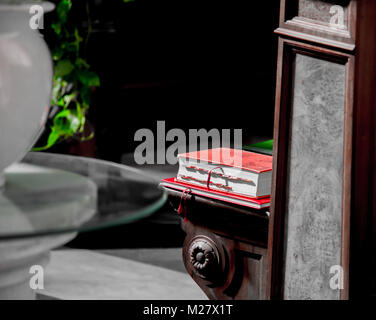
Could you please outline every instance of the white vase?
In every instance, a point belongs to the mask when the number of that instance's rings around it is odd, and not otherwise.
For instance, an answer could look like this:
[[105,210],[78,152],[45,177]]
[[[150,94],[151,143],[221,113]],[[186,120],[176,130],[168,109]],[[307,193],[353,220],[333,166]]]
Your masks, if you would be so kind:
[[42,3],[20,4],[0,4],[0,186],[3,182],[2,173],[5,168],[14,162],[21,160],[34,144],[43,130],[48,113],[51,99],[51,93],[53,82],[53,66],[50,53],[38,29],[33,29],[30,25],[30,20],[36,15],[30,12],[31,6],[36,4],[42,7],[44,13],[53,10],[54,5],[47,2]]

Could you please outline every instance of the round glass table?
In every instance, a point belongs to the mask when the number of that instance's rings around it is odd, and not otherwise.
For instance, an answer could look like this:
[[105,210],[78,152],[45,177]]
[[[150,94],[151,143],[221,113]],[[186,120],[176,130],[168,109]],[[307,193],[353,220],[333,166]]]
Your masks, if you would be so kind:
[[165,192],[158,187],[159,182],[153,179],[134,168],[102,160],[58,154],[30,152],[22,161],[11,166],[4,172],[5,184],[0,190],[0,299],[33,299],[35,295],[34,288],[37,284],[33,278],[33,271],[47,264],[49,251],[73,239],[78,232],[94,230],[134,222],[150,215],[163,206],[167,198]]

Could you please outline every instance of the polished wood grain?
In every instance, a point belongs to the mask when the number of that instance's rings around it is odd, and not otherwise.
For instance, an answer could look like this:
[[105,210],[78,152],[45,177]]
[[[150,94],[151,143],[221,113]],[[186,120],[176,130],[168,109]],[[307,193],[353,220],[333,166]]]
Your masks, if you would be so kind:
[[275,143],[274,153],[272,198],[269,230],[268,255],[270,264],[268,276],[267,289],[268,299],[283,299],[284,281],[283,273],[285,253],[286,184],[288,176],[287,167],[287,158],[289,150],[290,111],[293,91],[292,82],[292,71],[294,67],[294,53],[303,50],[307,54],[320,59],[335,61],[341,60],[346,67],[344,120],[342,199],[341,250],[341,265],[344,270],[344,288],[340,293],[340,299],[355,298],[376,295],[376,276],[374,271],[376,267],[376,203],[374,195],[376,193],[375,152],[376,130],[374,125],[376,117],[376,100],[375,96],[376,80],[376,43],[371,39],[376,39],[376,2],[370,0],[350,1],[348,5],[348,29],[350,37],[345,37],[327,32],[320,26],[311,30],[287,23],[297,15],[297,1],[286,2],[281,0],[280,28],[275,32],[280,36],[279,45],[277,77],[274,137]]
[[358,12],[356,44],[354,90],[353,152],[352,153],[353,163],[351,198],[352,196],[351,215],[350,238],[351,243],[349,284],[350,298],[362,298],[376,295],[376,196],[376,172],[375,168],[376,160],[376,128],[375,124],[376,114],[376,40],[376,1],[368,0],[363,0],[358,2]]
[[[253,300],[266,299],[266,285],[268,264],[267,260],[268,218],[267,209],[256,210],[209,199],[204,197],[190,195],[186,198],[185,209],[185,217],[182,215],[182,226],[186,233],[183,249],[183,260],[187,272],[206,294],[210,299],[233,300]],[[167,188],[170,204],[177,212],[181,199],[181,192]]]
[[[275,31],[281,35],[290,37],[304,41],[309,41],[330,47],[348,51],[353,51],[355,48],[356,18],[356,10],[357,0],[347,0],[343,1],[339,0],[326,3],[323,12],[317,9],[314,15],[310,13],[303,17],[301,7],[306,5],[307,0],[281,0],[280,23],[279,28]],[[342,29],[333,27],[330,23],[328,11],[332,5],[339,5],[344,7],[346,28]]]

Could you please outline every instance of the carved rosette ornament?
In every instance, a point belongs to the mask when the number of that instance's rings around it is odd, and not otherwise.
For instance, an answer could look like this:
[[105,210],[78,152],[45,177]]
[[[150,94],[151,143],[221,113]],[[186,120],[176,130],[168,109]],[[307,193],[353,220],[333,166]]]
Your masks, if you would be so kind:
[[212,272],[215,274],[217,270],[219,270],[221,265],[219,252],[214,242],[207,237],[203,236],[193,238],[188,250],[188,254],[190,262],[193,267],[194,271],[201,277],[205,279],[210,278]]

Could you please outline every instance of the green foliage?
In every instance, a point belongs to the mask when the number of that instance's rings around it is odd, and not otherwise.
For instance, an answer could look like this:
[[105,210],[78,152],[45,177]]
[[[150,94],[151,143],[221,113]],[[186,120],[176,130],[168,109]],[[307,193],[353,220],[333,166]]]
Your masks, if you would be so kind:
[[266,140],[268,141],[264,141],[250,145],[253,147],[261,148],[269,150],[273,150],[273,140]]
[[[89,34],[84,43],[77,27],[69,19],[69,14],[72,7],[72,0],[60,0],[56,8],[57,19],[52,25],[55,38],[55,44],[51,49],[52,56],[54,63],[54,83],[52,95],[52,105],[59,110],[53,119],[46,145],[42,147],[33,148],[34,151],[46,150],[57,143],[73,137],[83,141],[93,138],[93,132],[86,136],[85,135],[86,114],[90,105],[91,93],[91,88],[100,86],[100,80],[97,74],[91,70],[90,66],[82,56],[82,48],[87,42]],[[89,33],[91,29],[90,24],[90,19],[88,16],[89,24]]]
[[266,140],[268,141],[264,141],[257,143],[244,146],[243,145],[243,149],[250,151],[259,153],[270,154],[271,156],[273,149],[273,140]]

